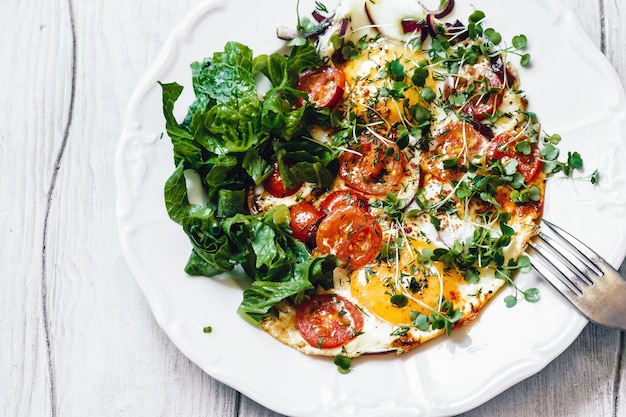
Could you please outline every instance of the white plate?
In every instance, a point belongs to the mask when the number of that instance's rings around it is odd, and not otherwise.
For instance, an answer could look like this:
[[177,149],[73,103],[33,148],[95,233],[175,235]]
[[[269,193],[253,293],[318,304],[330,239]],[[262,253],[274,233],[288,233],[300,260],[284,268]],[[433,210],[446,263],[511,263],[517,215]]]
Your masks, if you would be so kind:
[[[542,280],[532,274],[517,277],[520,287],[538,286],[542,298],[538,304],[522,303],[508,310],[502,300],[511,290],[505,288],[472,323],[407,354],[360,358],[353,361],[353,372],[341,376],[330,360],[306,356],[277,342],[261,330],[244,322],[235,312],[242,296],[237,277],[211,279],[187,276],[183,271],[191,247],[181,229],[167,217],[163,201],[163,184],[174,168],[170,141],[160,137],[164,131],[159,81],[176,81],[187,86],[177,109],[181,118],[192,98],[189,64],[222,49],[227,40],[236,40],[251,46],[256,54],[273,52],[282,45],[275,37],[275,28],[280,25],[295,26],[295,0],[266,0],[261,7],[256,0],[232,0],[202,4],[172,33],[157,60],[137,88],[131,100],[118,147],[116,169],[118,192],[117,214],[122,248],[129,266],[149,302],[156,320],[179,349],[211,376],[235,388],[252,399],[280,413],[297,416],[440,416],[457,414],[480,405],[512,385],[539,371],[570,345],[587,322]],[[556,0],[472,0],[472,4],[487,13],[487,24],[501,31],[505,40],[519,33],[527,34],[533,66],[521,71],[522,85],[545,130],[563,135],[562,150],[580,150],[587,168],[586,175],[598,167],[602,178],[595,188],[587,181],[550,179],[545,216],[584,240],[616,266],[626,254],[626,167],[616,157],[626,154],[622,138],[626,138],[626,102],[622,86],[611,66],[585,35],[575,17]],[[459,0],[456,13],[464,22],[472,6]],[[303,14],[313,10],[313,1],[300,2]],[[210,335],[201,330],[208,324],[214,329]]]

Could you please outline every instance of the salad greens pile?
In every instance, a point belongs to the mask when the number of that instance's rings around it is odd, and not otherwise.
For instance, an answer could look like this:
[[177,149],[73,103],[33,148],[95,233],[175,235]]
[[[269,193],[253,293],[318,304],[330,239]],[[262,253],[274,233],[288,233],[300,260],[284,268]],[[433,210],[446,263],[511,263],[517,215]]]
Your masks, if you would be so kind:
[[[329,119],[329,114],[312,106],[304,94],[296,89],[299,74],[306,70],[319,68],[323,63],[311,41],[295,47],[287,57],[277,54],[254,56],[249,47],[230,41],[223,51],[191,66],[195,98],[181,124],[174,117],[174,107],[184,88],[176,83],[161,83],[166,130],[173,144],[175,170],[166,183],[164,192],[167,211],[172,220],[180,224],[189,238],[193,248],[184,271],[192,275],[213,276],[230,271],[239,265],[252,280],[251,286],[245,290],[238,313],[251,323],[259,323],[276,303],[291,296],[298,303],[306,292],[320,285],[328,289],[332,284],[332,272],[337,264],[333,255],[312,257],[306,245],[291,236],[289,227],[290,213],[285,205],[260,214],[250,214],[246,205],[248,194],[268,177],[276,163],[287,189],[306,181],[327,188],[335,178],[337,151],[311,140],[303,121],[313,118],[318,122]],[[188,197],[185,173],[186,169],[198,173],[208,198],[208,205],[191,204]],[[264,93],[257,86],[259,77],[268,79],[272,87]]]

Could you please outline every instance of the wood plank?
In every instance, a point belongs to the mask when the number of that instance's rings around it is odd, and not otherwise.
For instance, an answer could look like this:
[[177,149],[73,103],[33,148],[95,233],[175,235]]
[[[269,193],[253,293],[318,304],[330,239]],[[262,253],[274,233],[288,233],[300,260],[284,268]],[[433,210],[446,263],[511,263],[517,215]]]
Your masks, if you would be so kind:
[[[621,332],[616,357],[617,365],[613,376],[614,384],[613,394],[615,399],[614,410],[613,416],[623,416],[626,412],[626,332]],[[626,277],[626,259],[619,270],[623,278]],[[623,77],[622,80],[626,80]]]
[[[601,23],[604,29],[601,45],[603,51],[615,69],[622,84],[622,88],[626,88],[626,54],[624,51],[624,45],[626,45],[626,32],[624,22],[626,15],[626,5],[623,1],[615,0],[605,0],[601,2],[602,7],[601,12]],[[614,407],[612,411],[614,416],[623,415],[626,411],[626,332],[620,332],[614,357],[615,364],[614,373],[610,376],[613,383],[613,390],[609,393],[615,400]],[[626,259],[619,269],[622,276],[626,277]],[[622,125],[626,124],[626,120],[622,120]],[[596,335],[598,338],[602,335]]]
[[603,3],[604,7],[603,12],[603,18],[606,29],[605,42],[605,52],[609,60],[615,68],[624,87],[626,87],[626,54],[624,51],[624,45],[626,45],[626,26],[624,22],[626,18],[626,6],[622,0],[605,0]]
[[172,28],[197,2],[187,1],[151,3],[119,1],[75,1],[77,61],[75,114],[66,154],[62,162],[50,217],[49,251],[51,260],[46,269],[49,280],[52,345],[55,357],[57,404],[55,414],[59,416],[107,415],[112,416],[163,415],[169,416],[236,415],[238,393],[210,378],[178,351],[155,322],[147,303],[128,270],[120,252],[115,219],[115,185],[113,179],[114,152],[130,93],[153,61]]
[[0,278],[0,315],[2,322],[0,337],[0,415],[49,416],[52,395],[44,308],[47,304],[41,293],[47,283],[42,274],[42,252],[46,211],[51,179],[54,175],[56,158],[61,149],[67,123],[72,78],[71,73],[71,35],[66,1],[36,1],[25,2],[10,0],[4,2],[0,16],[0,48],[3,54],[3,64],[0,68],[3,90],[0,100],[0,164],[3,170],[0,180],[2,195],[0,202]]
[[[601,4],[603,0],[561,0],[564,5],[575,14],[587,34],[595,45],[601,49],[603,36],[602,31],[602,15]],[[553,47],[558,48],[558,44]]]
[[[115,229],[113,168],[114,150],[129,94],[157,54],[171,28],[198,2],[193,0],[146,2],[108,1],[29,1],[7,0],[0,15],[1,30],[0,47],[10,65],[0,66],[0,75],[12,93],[0,95],[0,161],[5,171],[17,174],[0,176],[3,198],[0,202],[0,276],[11,278],[0,280],[0,316],[3,320],[0,335],[0,414],[9,416],[159,415],[275,417],[280,416],[204,374],[175,348],[155,322],[141,291],[135,284],[121,256]],[[544,370],[465,416],[616,415],[626,410],[626,382],[624,334],[589,325],[571,347]],[[625,7],[616,0],[566,0],[596,44],[603,47],[624,81],[626,73],[623,21]],[[72,5],[76,24],[76,99],[70,134],[60,166],[47,229],[46,263],[43,271],[41,254],[48,192],[64,137],[71,97],[71,35],[68,5]],[[47,306],[54,386],[51,391],[42,305]],[[42,282],[48,287],[47,298],[42,299]],[[603,37],[601,21],[607,26]],[[616,409],[612,399],[619,398]]]

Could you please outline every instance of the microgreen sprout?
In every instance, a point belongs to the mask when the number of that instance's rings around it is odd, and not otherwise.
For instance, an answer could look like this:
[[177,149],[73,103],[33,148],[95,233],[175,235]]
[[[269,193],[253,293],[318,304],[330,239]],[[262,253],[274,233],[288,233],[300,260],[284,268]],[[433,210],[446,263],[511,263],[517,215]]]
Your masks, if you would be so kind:
[[[498,47],[502,41],[502,36],[499,32],[492,28],[484,28],[482,24],[485,17],[484,11],[476,10],[469,16],[467,29],[469,37],[475,39],[482,37],[487,41],[487,47]],[[511,53],[520,56],[520,65],[527,68],[530,64],[531,57],[529,53],[524,52],[527,46],[528,40],[526,36],[522,34],[513,37],[511,42],[512,46],[510,47],[504,48],[497,52],[486,50],[484,54],[490,56],[496,53]]]
[[318,1],[316,1],[315,4],[315,10],[325,13],[328,13],[328,9],[325,4],[322,3]]
[[403,294],[395,294],[390,297],[390,301],[393,305],[397,307],[402,308],[407,306],[409,300],[407,296]]
[[423,87],[425,84],[425,82],[429,75],[429,70],[423,66],[422,67],[421,65],[414,68],[413,75],[411,76],[411,80],[414,85],[419,87]]
[[351,367],[351,359],[345,355],[339,354],[334,357],[333,361],[336,366],[337,366],[338,370],[341,374],[346,374],[350,372],[352,368]]
[[351,40],[347,40],[343,37],[336,33],[330,37],[330,39],[332,44],[335,49],[341,52],[343,59],[347,60],[351,60],[357,58],[363,51],[367,49],[369,42],[366,34],[360,38],[355,42]]
[[[541,152],[542,169],[545,174],[550,175],[561,172],[567,177],[572,178],[575,171],[582,170],[584,165],[582,157],[578,152],[568,151],[566,160],[559,160],[560,150],[557,146],[562,138],[559,134],[545,135],[543,138],[543,146]],[[599,179],[599,173],[596,168],[588,178],[592,184],[596,184]]]
[[515,306],[520,298],[521,298],[531,303],[539,302],[540,296],[538,289],[533,287],[523,290],[518,287],[513,280],[511,275],[511,271],[518,270],[523,273],[527,273],[531,271],[532,268],[530,260],[526,255],[522,255],[516,260],[510,259],[504,268],[496,271],[496,276],[507,281],[509,285],[513,288],[514,294],[505,297],[504,301],[507,307],[510,308]]
[[373,203],[373,207],[382,207],[389,220],[400,223],[402,223],[404,216],[405,211],[407,204],[406,200],[398,198],[396,194],[388,191],[386,194],[386,200],[379,200]]
[[512,285],[514,289],[514,294],[509,295],[504,298],[504,301],[507,307],[510,308],[516,306],[519,300],[523,299],[528,302],[532,303],[539,302],[540,296],[538,289],[533,287],[525,290],[521,290],[517,285],[513,284]]
[[421,90],[420,95],[420,97],[425,101],[429,103],[433,102],[436,98],[436,93],[429,87],[425,87]]
[[443,299],[441,302],[441,306],[440,310],[431,309],[430,313],[427,315],[417,311],[418,310],[412,310],[410,314],[412,325],[422,331],[445,329],[447,335],[450,335],[453,325],[459,321],[463,316],[462,310],[456,309],[451,301]]
[[390,78],[395,81],[400,81],[404,80],[405,76],[404,67],[400,60],[401,59],[395,59],[387,62],[386,65],[387,72]]

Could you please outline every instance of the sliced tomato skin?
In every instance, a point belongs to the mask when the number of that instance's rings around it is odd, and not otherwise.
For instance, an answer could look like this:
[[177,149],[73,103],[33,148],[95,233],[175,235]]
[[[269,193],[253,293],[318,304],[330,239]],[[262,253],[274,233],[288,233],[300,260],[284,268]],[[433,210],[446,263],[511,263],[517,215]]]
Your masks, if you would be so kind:
[[326,214],[344,207],[356,206],[357,208],[368,209],[368,201],[364,196],[349,190],[335,190],[322,201],[320,208]]
[[286,188],[282,179],[277,163],[274,163],[272,173],[263,183],[265,190],[269,192],[273,197],[281,198],[295,194],[299,190],[301,186],[291,189]]
[[308,243],[311,234],[316,232],[316,226],[322,217],[322,213],[309,202],[304,201],[290,207],[290,228],[291,226],[293,236],[304,243]]
[[308,94],[310,101],[314,103],[317,108],[331,108],[336,106],[342,101],[346,84],[346,80],[343,71],[333,67],[328,66],[324,66],[318,69],[306,71],[300,75],[297,89]]
[[403,153],[392,140],[384,142],[377,138],[369,136],[363,136],[357,149],[353,151],[344,151],[339,157],[339,175],[349,187],[366,195],[384,195],[389,191],[394,191],[398,189],[404,176],[404,169],[406,165],[406,158]]
[[323,349],[328,349],[343,346],[363,331],[363,314],[351,301],[339,295],[333,294],[317,294],[297,305],[296,314],[296,324],[301,334],[311,346]]
[[[490,143],[488,138],[483,135],[470,124],[459,121],[447,124],[443,129],[443,133],[435,138],[433,142],[434,148],[433,155],[425,159],[424,164],[424,171],[441,180],[459,180],[464,174],[462,168],[467,166],[474,156],[483,153]],[[446,170],[443,166],[443,160],[458,158],[457,166]]]
[[488,96],[474,97],[466,104],[461,108],[460,112],[471,117],[475,121],[481,121],[493,114],[498,107],[501,101],[499,94],[489,94]]
[[367,210],[352,206],[341,208],[326,215],[321,221],[317,230],[316,243],[319,252],[325,254],[335,254],[337,258],[344,262],[348,268],[353,270],[361,268],[372,262],[378,254],[382,246],[382,228]]
[[[523,175],[526,183],[530,183],[541,173],[542,163],[540,157],[540,150],[536,144],[531,145],[531,151],[529,156],[515,150],[516,143],[527,139],[527,136],[521,135],[514,131],[506,131],[495,137],[491,142],[487,150],[487,160],[492,159],[505,160],[518,159],[517,171]],[[503,150],[501,147],[508,143]],[[519,135],[519,138],[514,137]]]
[[[504,85],[503,81],[494,70],[491,66],[480,65],[464,66],[460,72],[460,77],[456,79],[455,84],[457,84],[456,89],[461,92],[467,91],[468,85],[472,83],[477,86],[479,92],[485,88],[481,85],[484,81],[489,88],[502,89]],[[502,101],[501,92],[486,92],[474,95],[466,104],[461,107],[459,111],[477,122],[483,120],[490,115],[494,114]]]

